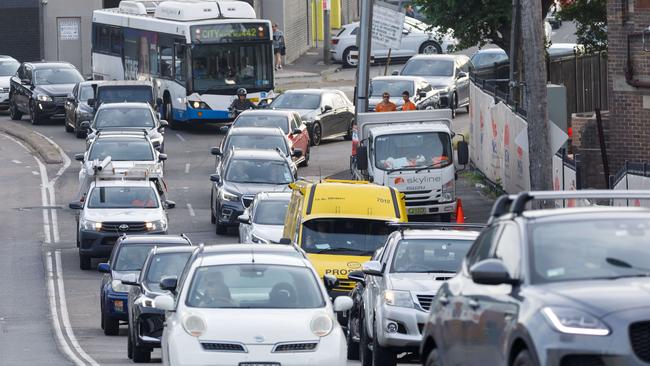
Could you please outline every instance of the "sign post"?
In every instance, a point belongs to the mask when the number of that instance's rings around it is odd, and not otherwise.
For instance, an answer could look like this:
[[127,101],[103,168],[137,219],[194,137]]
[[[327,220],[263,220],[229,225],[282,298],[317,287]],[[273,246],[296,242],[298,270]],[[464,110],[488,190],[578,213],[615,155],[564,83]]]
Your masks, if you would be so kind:
[[323,41],[323,61],[326,65],[331,63],[330,54],[331,32],[330,17],[330,0],[322,0],[323,16],[324,38]]

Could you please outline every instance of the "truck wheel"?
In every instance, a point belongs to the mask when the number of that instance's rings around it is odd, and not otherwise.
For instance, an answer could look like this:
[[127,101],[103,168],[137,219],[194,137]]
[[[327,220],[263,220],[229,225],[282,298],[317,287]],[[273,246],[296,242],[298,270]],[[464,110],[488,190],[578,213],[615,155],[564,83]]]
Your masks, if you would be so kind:
[[102,321],[104,325],[104,334],[109,336],[118,335],[119,331],[119,320],[114,319],[110,318],[106,312],[103,312],[102,315],[103,320]]
[[397,360],[396,353],[392,350],[390,348],[384,347],[378,344],[378,337],[374,337],[373,341],[372,362],[373,366],[396,366]]
[[450,213],[440,214],[440,222],[451,222],[451,215]]
[[90,257],[86,255],[79,254],[80,269],[83,270],[90,270],[91,268],[91,257]]

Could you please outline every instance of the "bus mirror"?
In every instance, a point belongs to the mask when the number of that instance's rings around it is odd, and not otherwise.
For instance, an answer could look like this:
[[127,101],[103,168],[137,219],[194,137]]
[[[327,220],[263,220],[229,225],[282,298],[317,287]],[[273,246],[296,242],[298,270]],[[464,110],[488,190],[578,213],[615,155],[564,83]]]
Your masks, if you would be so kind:
[[357,148],[356,163],[356,168],[361,171],[364,171],[368,169],[368,154],[367,147],[365,146],[360,146]]
[[469,152],[468,145],[466,141],[458,141],[457,146],[457,154],[458,164],[463,165],[467,165],[469,162]]
[[291,244],[291,240],[288,238],[281,238],[278,243],[281,244],[287,245]]

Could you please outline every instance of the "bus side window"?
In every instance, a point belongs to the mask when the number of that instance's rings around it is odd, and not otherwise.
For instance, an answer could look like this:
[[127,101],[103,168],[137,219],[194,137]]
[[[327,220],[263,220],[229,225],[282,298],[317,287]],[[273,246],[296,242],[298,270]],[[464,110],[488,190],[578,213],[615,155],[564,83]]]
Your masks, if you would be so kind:
[[169,43],[161,37],[160,41],[160,72],[161,76],[171,78],[173,74],[173,43],[169,42]]
[[175,52],[174,59],[174,74],[175,80],[182,82],[185,81],[186,75],[186,61],[185,63],[186,46],[183,44],[175,43],[174,48]]

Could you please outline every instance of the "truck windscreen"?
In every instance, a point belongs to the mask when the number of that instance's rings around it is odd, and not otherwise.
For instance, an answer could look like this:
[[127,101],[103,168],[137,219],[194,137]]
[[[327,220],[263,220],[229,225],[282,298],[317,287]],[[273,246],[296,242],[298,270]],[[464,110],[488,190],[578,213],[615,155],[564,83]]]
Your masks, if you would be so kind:
[[369,256],[373,254],[375,250],[384,244],[387,237],[392,230],[387,226],[385,221],[376,220],[341,218],[323,218],[310,220],[303,224],[303,228],[301,244],[302,249],[308,253],[319,254],[328,254],[351,255]]
[[378,169],[385,170],[393,170],[398,169],[403,170],[414,169],[418,169],[430,166],[437,168],[441,168],[452,164],[452,154],[451,141],[448,134],[440,132],[426,132],[424,133],[410,133],[387,135],[383,135],[376,138],[374,142],[374,155],[375,165]]

